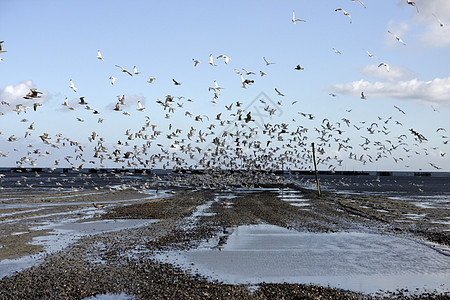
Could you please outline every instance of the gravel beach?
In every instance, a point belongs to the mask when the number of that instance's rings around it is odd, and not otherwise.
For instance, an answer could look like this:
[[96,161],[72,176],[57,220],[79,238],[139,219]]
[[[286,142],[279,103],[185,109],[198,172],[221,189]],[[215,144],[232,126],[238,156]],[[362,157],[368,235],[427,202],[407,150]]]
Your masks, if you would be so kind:
[[[250,224],[270,224],[303,232],[329,232],[360,231],[404,237],[435,246],[445,255],[449,255],[445,247],[450,245],[449,233],[440,221],[449,217],[446,211],[419,207],[403,201],[374,196],[324,193],[319,198],[315,191],[307,190],[277,176],[253,177],[251,192],[236,193],[236,182],[248,182],[250,175],[242,178],[235,174],[230,176],[208,175],[179,175],[163,180],[153,180],[146,183],[147,192],[132,187],[109,189],[96,189],[96,182],[81,190],[74,190],[65,192],[34,189],[20,192],[2,191],[2,203],[50,204],[46,208],[31,212],[28,208],[17,209],[18,213],[5,217],[8,211],[0,211],[0,260],[10,259],[42,253],[45,247],[29,243],[34,238],[47,235],[49,230],[32,230],[47,219],[71,216],[80,217],[80,208],[93,212],[76,223],[110,220],[137,219],[154,221],[142,226],[80,237],[61,251],[44,254],[41,263],[0,279],[0,299],[81,299],[98,295],[123,295],[122,299],[230,299],[359,299],[384,298],[450,299],[449,291],[439,293],[431,291],[419,294],[404,290],[374,294],[365,294],[328,287],[301,284],[261,283],[256,285],[228,284],[209,279],[191,270],[156,260],[155,255],[173,249],[185,251],[196,247],[203,241],[216,238],[218,242],[213,248],[219,251],[229,236],[228,229]],[[302,209],[279,199],[280,192],[299,191],[308,202],[308,209]],[[206,213],[192,217],[200,206],[206,206]],[[418,219],[410,218],[411,214],[418,215],[426,214],[427,218]],[[102,203],[102,208],[94,208],[93,203]],[[134,182],[135,186],[142,186],[142,182]]]

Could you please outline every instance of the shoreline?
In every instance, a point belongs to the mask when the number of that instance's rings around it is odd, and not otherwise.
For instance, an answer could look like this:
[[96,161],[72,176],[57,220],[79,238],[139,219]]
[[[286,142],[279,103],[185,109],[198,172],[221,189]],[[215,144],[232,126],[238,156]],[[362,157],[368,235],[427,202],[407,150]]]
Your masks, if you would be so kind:
[[[61,251],[47,255],[40,264],[0,280],[1,299],[33,297],[81,299],[85,297],[102,294],[126,294],[137,298],[207,298],[211,297],[228,298],[265,299],[276,293],[277,297],[323,297],[327,299],[350,299],[371,298],[377,296],[306,284],[278,284],[260,283],[253,292],[245,285],[231,285],[207,280],[198,274],[192,274],[178,267],[156,261],[151,254],[171,249],[190,250],[204,240],[215,236],[225,228],[243,225],[265,223],[306,232],[335,232],[356,230],[380,233],[449,245],[449,232],[444,231],[442,224],[432,222],[443,217],[439,212],[415,206],[404,201],[372,196],[336,194],[325,192],[319,199],[314,191],[297,187],[288,182],[267,182],[256,185],[277,190],[297,189],[310,201],[312,210],[303,210],[278,199],[274,190],[256,191],[232,199],[233,206],[229,207],[222,201],[211,202],[209,209],[211,214],[199,217],[199,221],[186,230],[189,219],[198,207],[214,199],[215,194],[230,195],[233,191],[195,189],[165,184],[164,188],[172,188],[175,194],[165,194],[163,198],[153,198],[133,190],[108,191],[65,198],[65,202],[84,202],[81,206],[90,205],[94,202],[115,203],[105,207],[105,212],[84,220],[129,219],[155,219],[159,221],[142,227],[114,232],[85,236]],[[386,297],[434,297],[440,294],[409,295],[406,291],[394,291]],[[421,214],[425,212],[431,216],[426,220],[415,220],[407,217],[412,214]],[[46,279],[38,282],[32,280],[37,277]],[[79,278],[81,274],[90,280]],[[226,242],[226,235],[220,242]],[[449,297],[447,292],[441,297]],[[53,198],[55,202],[63,199]],[[120,202],[128,199],[133,201]]]

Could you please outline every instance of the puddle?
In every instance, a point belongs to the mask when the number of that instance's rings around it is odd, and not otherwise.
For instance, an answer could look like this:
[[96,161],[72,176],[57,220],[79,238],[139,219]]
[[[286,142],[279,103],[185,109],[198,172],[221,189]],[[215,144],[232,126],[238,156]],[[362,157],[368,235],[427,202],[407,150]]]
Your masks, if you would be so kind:
[[53,230],[50,234],[33,238],[31,244],[36,245],[42,245],[45,251],[34,255],[26,256],[16,259],[6,259],[0,261],[0,279],[13,273],[35,265],[41,262],[45,255],[62,250],[83,236],[98,234],[143,226],[159,221],[155,219],[150,220],[136,219],[124,219],[104,220],[76,223],[77,219],[67,219],[58,223],[52,222],[32,228],[34,230]]
[[448,291],[450,287],[450,258],[429,246],[407,239],[384,235],[351,232],[331,233],[311,233],[299,232],[271,225],[250,225],[236,228],[219,250],[206,244],[195,250],[184,252],[175,251],[167,252],[157,256],[159,260],[172,263],[197,272],[212,279],[232,284],[256,284],[261,282],[318,284],[368,293],[374,293],[379,290],[392,291],[401,288],[407,288],[413,292],[417,287],[419,291]]

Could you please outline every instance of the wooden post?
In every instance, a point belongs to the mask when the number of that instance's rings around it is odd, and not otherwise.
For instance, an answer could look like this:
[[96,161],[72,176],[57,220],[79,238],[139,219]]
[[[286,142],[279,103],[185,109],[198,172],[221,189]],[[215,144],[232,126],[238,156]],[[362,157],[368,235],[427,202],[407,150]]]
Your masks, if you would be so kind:
[[314,162],[315,174],[317,186],[318,191],[318,195],[320,198],[321,194],[320,187],[318,176],[317,165],[316,166],[315,152],[314,143],[312,143],[313,160]]

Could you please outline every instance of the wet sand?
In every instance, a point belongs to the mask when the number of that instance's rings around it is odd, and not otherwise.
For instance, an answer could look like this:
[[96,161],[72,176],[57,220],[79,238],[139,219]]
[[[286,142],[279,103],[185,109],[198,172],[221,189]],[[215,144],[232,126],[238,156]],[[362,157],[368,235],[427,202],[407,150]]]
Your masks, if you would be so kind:
[[[164,184],[164,188],[171,189],[174,194],[167,193],[161,198],[155,198],[155,189],[150,195],[138,190],[98,190],[90,189],[60,193],[39,190],[32,193],[28,191],[12,195],[2,192],[2,201],[11,205],[29,203],[43,206],[42,210],[30,211],[29,207],[18,208],[24,212],[7,217],[1,217],[0,260],[22,257],[26,255],[42,253],[45,247],[29,244],[33,237],[49,233],[42,231],[33,231],[37,224],[56,218],[78,217],[77,222],[90,222],[98,220],[129,219],[158,220],[143,226],[82,237],[61,251],[45,254],[42,263],[0,279],[0,299],[40,298],[53,299],[80,299],[91,296],[106,294],[124,294],[137,299],[206,299],[210,298],[231,299],[269,299],[294,298],[355,299],[379,297],[416,298],[448,298],[450,294],[425,293],[413,296],[409,291],[400,290],[393,292],[368,295],[332,288],[301,284],[260,283],[255,286],[226,284],[209,280],[194,272],[155,260],[154,255],[170,249],[186,250],[194,248],[206,239],[218,237],[216,247],[218,252],[227,239],[226,229],[242,225],[265,223],[307,232],[327,232],[358,231],[407,237],[424,243],[433,242],[433,246],[450,245],[449,232],[444,222],[448,216],[448,211],[419,207],[404,201],[371,196],[324,193],[320,198],[312,191],[303,189],[288,182],[262,180],[254,185],[272,189],[241,193],[236,197],[227,199],[233,192],[229,190],[193,188],[205,186],[205,182],[192,184],[192,176],[190,180],[192,188],[181,187],[186,183],[176,185]],[[279,200],[280,190],[284,191],[299,190],[308,203],[307,209]],[[207,213],[192,217],[198,207],[207,204]],[[92,203],[101,203],[106,206],[100,209],[93,208]],[[218,194],[224,196],[223,200],[211,202]],[[7,215],[6,211],[0,211],[0,215]]]

